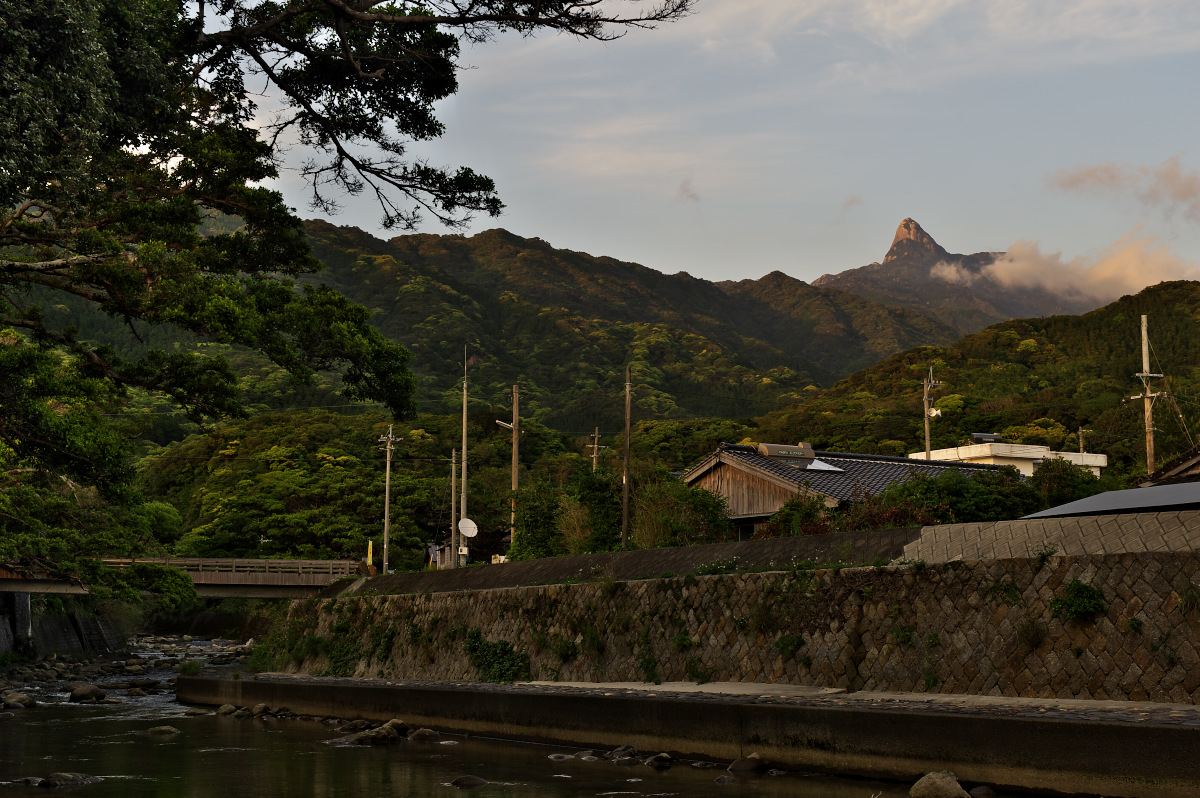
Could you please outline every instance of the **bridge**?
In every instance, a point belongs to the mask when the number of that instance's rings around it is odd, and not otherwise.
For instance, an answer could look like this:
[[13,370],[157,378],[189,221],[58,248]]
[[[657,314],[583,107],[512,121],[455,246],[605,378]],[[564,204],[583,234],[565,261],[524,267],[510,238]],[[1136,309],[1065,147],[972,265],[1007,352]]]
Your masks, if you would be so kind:
[[[299,598],[313,595],[332,582],[357,573],[361,563],[351,560],[294,560],[169,557],[140,557],[136,558],[101,558],[108,567],[120,570],[126,569],[138,562],[177,568],[191,578],[199,594],[206,598]],[[47,577],[19,573],[0,567],[0,592],[19,593],[40,593],[66,595],[83,595],[89,592],[84,585]]]

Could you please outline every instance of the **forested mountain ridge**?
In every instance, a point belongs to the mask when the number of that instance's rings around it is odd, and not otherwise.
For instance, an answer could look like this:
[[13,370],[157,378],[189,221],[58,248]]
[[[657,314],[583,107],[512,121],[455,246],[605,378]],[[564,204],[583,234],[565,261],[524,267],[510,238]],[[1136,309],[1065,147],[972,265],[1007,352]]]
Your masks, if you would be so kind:
[[922,380],[930,366],[944,386],[933,394],[942,416],[932,422],[933,448],[963,444],[971,432],[998,432],[1011,441],[1043,444],[1059,450],[1078,447],[1078,428],[1084,428],[1086,449],[1108,453],[1117,472],[1145,470],[1141,403],[1126,401],[1141,389],[1133,375],[1141,370],[1140,315],[1148,315],[1153,370],[1168,376],[1154,386],[1165,393],[1155,404],[1156,447],[1160,463],[1189,446],[1200,422],[1200,282],[1180,281],[1159,284],[1082,315],[1009,320],[968,336],[947,347],[921,347],[902,352],[857,373],[795,407],[760,417],[758,435],[765,440],[806,440],[824,448],[903,455],[923,448]]
[[904,348],[927,343],[948,343],[957,337],[951,329],[920,314],[864,300],[841,291],[816,288],[776,272],[756,281],[714,283],[682,273],[669,276],[640,265],[554,248],[540,239],[525,239],[500,229],[473,235],[408,235],[383,242],[359,230],[313,221],[307,225],[314,253],[328,268],[317,278],[376,311],[375,322],[387,336],[412,348],[425,402],[449,404],[461,370],[463,343],[477,359],[474,382],[501,396],[503,387],[519,379],[531,400],[552,399],[557,406],[543,418],[549,423],[595,423],[618,417],[624,365],[632,363],[639,407],[658,417],[694,415],[753,416],[798,400],[802,390],[814,384],[825,384]]
[[[967,255],[950,253],[940,245],[913,219],[907,217],[899,226],[884,260],[834,274],[824,274],[812,283],[816,287],[839,289],[873,301],[915,310],[932,316],[963,334],[976,332],[990,324],[1016,318],[1082,313],[1094,309],[1097,303],[1039,288],[1004,286],[991,279],[986,270],[1004,253],[982,252]],[[960,270],[971,279],[966,282],[953,282],[934,275],[934,268],[941,264]]]

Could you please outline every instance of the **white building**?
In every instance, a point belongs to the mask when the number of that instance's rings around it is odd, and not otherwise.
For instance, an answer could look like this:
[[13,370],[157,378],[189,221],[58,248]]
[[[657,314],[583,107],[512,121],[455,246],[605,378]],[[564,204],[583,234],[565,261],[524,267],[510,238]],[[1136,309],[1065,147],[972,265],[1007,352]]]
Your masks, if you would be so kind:
[[[1024,476],[1030,476],[1042,462],[1051,459],[1064,459],[1076,465],[1087,469],[1094,475],[1099,476],[1100,469],[1107,466],[1107,456],[1103,454],[1053,451],[1047,446],[1008,443],[993,441],[943,449],[933,450],[930,455],[930,460],[997,465],[1010,465],[1016,467]],[[909,453],[909,459],[925,460],[925,452]]]

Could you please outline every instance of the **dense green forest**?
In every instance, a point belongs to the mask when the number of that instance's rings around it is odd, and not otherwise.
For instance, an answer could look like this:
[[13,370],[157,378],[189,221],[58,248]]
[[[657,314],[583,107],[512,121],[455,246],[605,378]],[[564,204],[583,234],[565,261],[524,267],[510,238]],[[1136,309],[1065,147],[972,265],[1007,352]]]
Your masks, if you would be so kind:
[[[824,388],[808,374],[779,367],[765,374],[748,364],[759,343],[727,347],[680,324],[629,320],[636,312],[605,305],[600,319],[583,316],[590,294],[582,289],[574,309],[542,305],[514,292],[468,289],[463,275],[410,266],[411,250],[434,262],[428,248],[479,239],[511,255],[511,236],[409,237],[383,243],[351,231],[363,249],[339,250],[345,262],[318,276],[374,308],[373,324],[411,346],[423,413],[394,427],[400,442],[393,471],[391,561],[396,568],[420,567],[428,542],[443,541],[450,523],[449,454],[460,446],[461,346],[469,344],[469,513],[482,529],[471,550],[476,559],[507,551],[510,519],[510,436],[494,422],[511,416],[511,383],[521,384],[523,430],[515,557],[607,550],[619,545],[622,370],[629,363],[634,386],[634,490],[629,544],[637,547],[716,541],[733,532],[716,497],[690,491],[672,475],[709,454],[721,441],[809,442],[819,449],[902,455],[922,448],[921,380],[930,367],[943,386],[934,394],[941,415],[932,421],[934,448],[964,444],[972,432],[999,432],[1008,440],[1074,450],[1083,427],[1087,449],[1108,454],[1112,463],[1099,483],[1042,486],[1002,480],[994,485],[922,482],[820,518],[804,506],[790,506],[768,533],[789,534],[1023,514],[1069,496],[1124,484],[1143,471],[1141,405],[1126,400],[1140,388],[1139,316],[1149,315],[1154,369],[1168,375],[1156,407],[1160,461],[1191,446],[1200,381],[1200,283],[1163,283],[1088,314],[1007,321],[945,346],[911,347]],[[209,342],[167,326],[145,327],[88,310],[85,302],[68,297],[46,307],[47,325],[74,326],[80,337],[99,340],[132,357],[156,347],[201,352],[237,372],[247,417],[200,427],[160,396],[138,389],[107,398],[97,408],[136,458],[138,503],[111,503],[97,490],[81,500],[42,490],[36,516],[50,520],[72,504],[74,520],[116,554],[136,550],[217,556],[360,558],[370,540],[381,543],[384,456],[377,441],[394,419],[381,406],[347,400],[337,374],[321,372],[304,381],[249,348]],[[767,278],[738,290],[780,298]],[[587,449],[598,426],[602,448],[595,473]],[[59,536],[60,546],[41,552],[50,559],[65,557],[73,537]],[[560,285],[538,299],[569,293]]]
[[700,416],[751,417],[795,403],[806,386],[827,384],[898,351],[923,343],[949,343],[957,337],[951,329],[919,313],[869,302],[842,291],[818,289],[775,271],[760,280],[718,284],[680,274],[666,275],[638,265],[554,248],[540,239],[525,239],[499,229],[472,236],[407,235],[383,242],[356,229],[315,221],[307,224],[314,251],[328,269],[315,278],[375,310],[374,322],[383,333],[413,351],[411,366],[420,379],[419,400],[426,411],[444,412],[454,408],[465,343],[476,369],[474,381],[480,396],[498,405],[513,382],[522,382],[523,408],[533,417],[564,430],[620,426],[625,365],[630,363],[640,417],[681,419]]
[[1165,392],[1155,404],[1156,445],[1159,463],[1191,447],[1200,419],[1200,284],[1183,281],[1159,284],[1084,315],[1014,320],[995,325],[947,347],[923,347],[900,353],[825,390],[814,391],[807,401],[757,419],[757,435],[767,440],[806,440],[821,448],[900,455],[923,448],[922,380],[930,367],[943,386],[934,395],[942,415],[931,422],[934,449],[966,443],[971,432],[998,432],[1010,441],[1043,444],[1057,450],[1077,450],[1079,429],[1084,428],[1086,449],[1110,455],[1110,477],[1145,473],[1142,403],[1126,401],[1140,392],[1140,383],[1133,375],[1141,371],[1140,315],[1148,315],[1153,370],[1167,376],[1154,387]]

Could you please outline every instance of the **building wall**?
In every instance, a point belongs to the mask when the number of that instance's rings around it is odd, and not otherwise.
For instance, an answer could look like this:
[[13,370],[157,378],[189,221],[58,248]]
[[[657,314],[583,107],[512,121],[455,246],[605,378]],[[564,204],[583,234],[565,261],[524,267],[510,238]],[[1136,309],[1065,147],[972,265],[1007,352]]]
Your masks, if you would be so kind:
[[[410,679],[480,680],[480,671],[469,661],[464,644],[470,630],[479,630],[486,640],[510,642],[517,656],[528,656],[531,678],[579,681],[734,681],[802,684],[862,690],[955,693],[986,695],[1200,702],[1200,554],[1147,553],[900,565],[875,568],[698,575],[627,582],[613,580],[472,592],[372,596],[293,602],[263,643],[263,661],[275,668],[317,674]],[[1100,590],[1107,609],[1093,619],[1077,622],[1054,617],[1052,607],[1075,578]]]
[[691,487],[700,487],[723,496],[727,499],[729,515],[733,517],[770,515],[777,511],[787,500],[797,495],[798,490],[785,488],[771,481],[724,463],[719,463],[692,483]]

